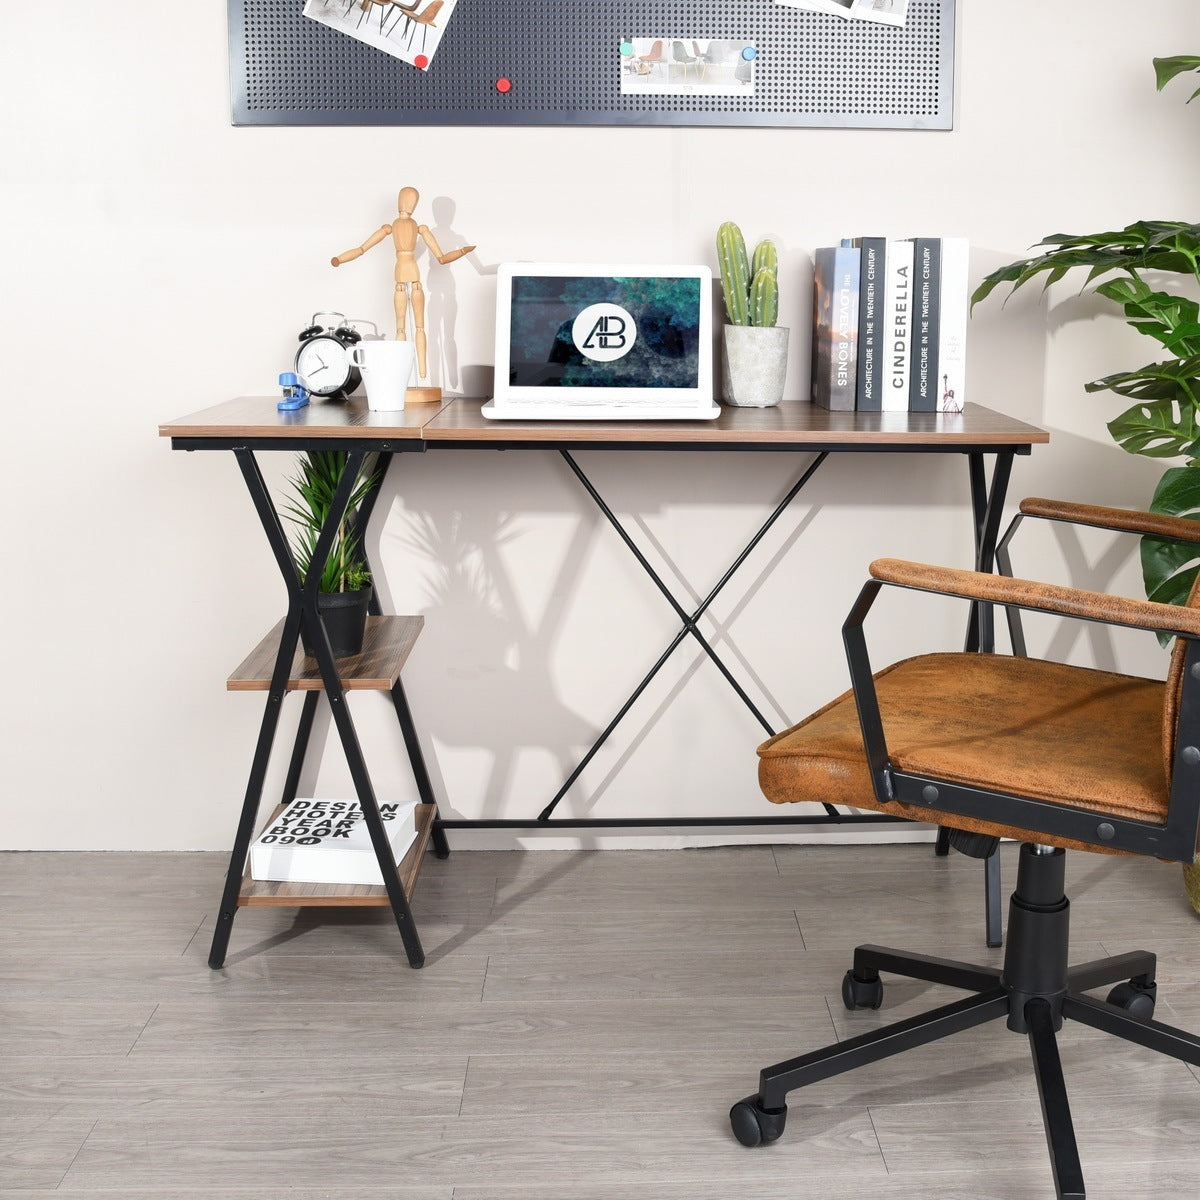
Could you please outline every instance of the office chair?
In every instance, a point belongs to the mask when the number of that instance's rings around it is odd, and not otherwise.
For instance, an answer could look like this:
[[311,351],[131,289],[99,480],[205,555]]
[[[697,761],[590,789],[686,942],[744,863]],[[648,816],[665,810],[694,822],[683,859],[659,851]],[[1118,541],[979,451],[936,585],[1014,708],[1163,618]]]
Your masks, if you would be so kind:
[[[877,561],[843,628],[852,690],[759,748],[759,781],[767,798],[778,803],[816,800],[876,809],[913,820],[938,823],[983,849],[1003,837],[1021,841],[1002,969],[919,955],[874,945],[858,946],[841,986],[847,1009],[881,1006],[883,971],[965,990],[966,998],[763,1069],[757,1093],[734,1104],[729,1115],[735,1137],[747,1147],[773,1142],[784,1132],[787,1094],[797,1088],[1000,1018],[1029,1040],[1057,1197],[1083,1200],[1085,1188],[1055,1034],[1067,1018],[1194,1065],[1200,1065],[1200,1038],[1152,1020],[1156,995],[1154,954],[1143,950],[1068,966],[1069,903],[1063,892],[1065,850],[1138,854],[1187,863],[1196,859],[1200,802],[1200,585],[1183,607],[1013,578],[884,559]],[[863,623],[884,586],[948,595],[1008,613],[1017,654],[951,653],[919,655],[872,674]],[[1018,619],[1022,609],[1175,635],[1166,682],[1024,657]],[[1007,571],[1009,543],[1021,521],[1031,517],[1145,535],[1200,546],[1200,521],[1030,498],[1003,539],[998,561]],[[1111,986],[1103,1001],[1084,993]]]

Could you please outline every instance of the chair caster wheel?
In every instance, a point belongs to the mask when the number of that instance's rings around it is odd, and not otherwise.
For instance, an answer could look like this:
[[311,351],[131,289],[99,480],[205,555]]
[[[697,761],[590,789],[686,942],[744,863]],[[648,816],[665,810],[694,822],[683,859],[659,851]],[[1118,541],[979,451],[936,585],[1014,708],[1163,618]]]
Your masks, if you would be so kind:
[[852,970],[848,970],[843,977],[842,986],[842,999],[847,1010],[852,1011],[861,1008],[877,1009],[881,1007],[883,996],[883,983],[876,972],[872,972],[874,978],[860,979]]
[[1156,984],[1143,985],[1131,979],[1114,987],[1105,998],[1107,1002],[1128,1012],[1133,1016],[1143,1019],[1150,1019],[1153,1015],[1156,999]]
[[778,1139],[784,1130],[787,1112],[786,1106],[772,1110],[763,1109],[757,1094],[736,1103],[730,1110],[730,1120],[733,1133],[742,1146],[752,1147],[768,1144]]

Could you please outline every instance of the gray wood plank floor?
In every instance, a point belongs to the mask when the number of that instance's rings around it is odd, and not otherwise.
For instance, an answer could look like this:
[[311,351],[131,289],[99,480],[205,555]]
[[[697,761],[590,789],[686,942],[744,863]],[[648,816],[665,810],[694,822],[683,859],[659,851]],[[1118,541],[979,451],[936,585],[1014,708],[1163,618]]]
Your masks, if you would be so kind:
[[[414,905],[429,961],[422,971],[409,970],[389,913],[372,910],[241,910],[223,971],[205,965],[225,856],[210,854],[0,854],[0,1200],[54,1196],[167,1200],[357,1200],[618,1200],[635,1194],[659,1200],[829,1200],[870,1195],[888,1200],[1026,1200],[1053,1194],[1026,1040],[997,1024],[792,1094],[785,1137],[768,1149],[744,1150],[728,1132],[729,1104],[756,1089],[759,1068],[953,998],[944,988],[891,979],[881,1011],[846,1013],[838,990],[854,944],[866,940],[985,963],[1001,959],[982,945],[982,867],[957,855],[937,860],[925,845],[574,853],[462,852],[426,864]],[[1194,1193],[1200,1173],[1200,1071],[1070,1024],[1059,1038],[1092,1200]],[[1069,866],[1074,961],[1142,947],[1159,953],[1159,1019],[1200,1031],[1200,920],[1187,904],[1177,866],[1077,854]],[[1005,847],[1005,896],[1015,876],[1015,847]]]

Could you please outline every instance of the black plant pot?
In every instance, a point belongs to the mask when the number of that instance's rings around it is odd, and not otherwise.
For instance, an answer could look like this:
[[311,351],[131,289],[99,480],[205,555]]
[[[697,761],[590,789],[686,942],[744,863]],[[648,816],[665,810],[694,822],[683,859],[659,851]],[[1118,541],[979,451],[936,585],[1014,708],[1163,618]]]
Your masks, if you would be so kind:
[[[340,658],[358,654],[362,649],[369,604],[373,589],[368,586],[357,591],[325,593],[318,593],[318,606],[334,657]],[[313,655],[312,644],[302,628],[302,644],[306,654]]]

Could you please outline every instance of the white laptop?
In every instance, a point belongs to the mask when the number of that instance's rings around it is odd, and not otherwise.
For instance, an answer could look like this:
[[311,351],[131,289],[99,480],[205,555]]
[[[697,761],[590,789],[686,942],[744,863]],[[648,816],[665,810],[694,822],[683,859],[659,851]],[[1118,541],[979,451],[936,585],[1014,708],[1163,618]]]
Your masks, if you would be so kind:
[[494,419],[531,420],[694,420],[715,418],[721,411],[713,399],[711,272],[706,266],[633,266],[501,263],[498,272],[494,399],[483,407],[484,416]]

